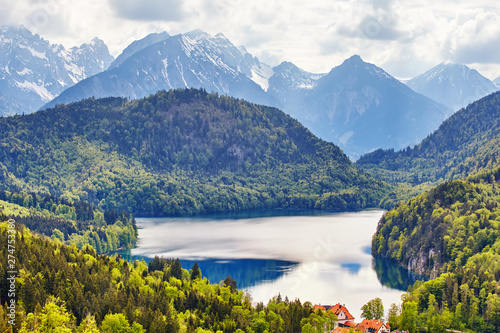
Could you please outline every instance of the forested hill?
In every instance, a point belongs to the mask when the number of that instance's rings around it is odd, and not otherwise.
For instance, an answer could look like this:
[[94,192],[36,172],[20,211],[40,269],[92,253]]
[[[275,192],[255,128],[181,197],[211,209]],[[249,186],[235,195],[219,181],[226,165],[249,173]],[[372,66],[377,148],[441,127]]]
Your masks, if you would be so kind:
[[432,134],[422,141],[419,145],[396,152],[392,150],[380,150],[364,155],[357,161],[356,165],[361,168],[390,182],[408,182],[415,185],[427,182],[434,182],[462,178],[472,174],[484,168],[491,168],[498,164],[500,150],[500,91],[481,99],[458,111],[447,120]]
[[377,205],[386,188],[384,184],[357,170],[337,146],[318,139],[296,121],[277,109],[254,105],[241,100],[207,93],[201,90],[187,89],[166,92],[162,91],[143,99],[131,101],[115,98],[96,100],[92,99],[31,114],[0,119],[0,179],[6,187],[47,193],[70,200],[86,201],[97,204],[101,209],[123,209],[142,215],[171,215],[262,208],[291,207],[342,210],[354,210]]
[[448,328],[464,331],[468,329],[477,332],[496,332],[500,324],[500,256],[500,166],[491,170],[481,172],[463,180],[448,181],[386,213],[381,219],[372,243],[372,253],[395,260],[400,264],[420,274],[430,275],[433,279],[424,283],[418,283],[411,289],[411,295],[404,298],[403,313],[402,318],[406,318],[407,322],[403,327],[409,329],[413,324],[427,326],[433,332],[440,332]]

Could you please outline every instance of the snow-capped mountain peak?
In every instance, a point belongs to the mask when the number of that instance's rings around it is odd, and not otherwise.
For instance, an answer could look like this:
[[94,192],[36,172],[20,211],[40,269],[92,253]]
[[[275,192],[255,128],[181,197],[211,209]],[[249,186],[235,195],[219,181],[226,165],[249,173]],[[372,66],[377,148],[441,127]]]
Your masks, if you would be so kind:
[[187,33],[171,36],[167,34],[161,35],[149,35],[142,40],[133,43],[128,47],[124,51],[111,66],[109,70],[83,81],[64,92],[57,98],[45,107],[53,106],[58,103],[66,103],[88,97],[121,96],[135,98],[146,96],[159,90],[186,87],[205,88],[206,90],[242,98],[258,103],[272,105],[277,105],[256,82],[261,78],[267,79],[270,75],[266,71],[266,67],[248,53],[243,52],[224,37],[218,34],[216,38],[200,30],[195,30]]
[[422,74],[408,81],[406,84],[415,91],[420,93],[456,111],[472,102],[481,98],[499,89],[493,82],[483,76],[476,70],[472,69],[465,65],[448,62],[443,62],[434,67]]
[[83,79],[106,69],[113,59],[103,41],[96,38],[88,44],[83,44],[79,47],[74,47],[68,50],[64,46],[51,44],[37,34],[33,34],[23,26],[17,27],[1,26],[0,31],[0,84],[2,88],[0,99],[0,115],[11,115],[17,113],[29,113],[35,111],[44,104],[51,100],[65,89]]

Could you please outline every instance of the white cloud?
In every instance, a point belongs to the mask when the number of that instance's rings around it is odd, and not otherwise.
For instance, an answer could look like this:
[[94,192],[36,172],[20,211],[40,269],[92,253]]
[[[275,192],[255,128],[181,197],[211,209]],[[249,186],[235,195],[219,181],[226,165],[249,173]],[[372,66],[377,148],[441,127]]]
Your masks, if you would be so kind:
[[458,22],[456,32],[450,37],[451,43],[450,47],[454,62],[465,63],[496,63],[500,61],[500,16],[493,12],[486,12],[481,10],[472,17],[467,18],[464,22]]
[[120,17],[131,20],[144,21],[177,21],[182,20],[185,14],[182,1],[172,0],[109,0],[110,6],[116,13]]

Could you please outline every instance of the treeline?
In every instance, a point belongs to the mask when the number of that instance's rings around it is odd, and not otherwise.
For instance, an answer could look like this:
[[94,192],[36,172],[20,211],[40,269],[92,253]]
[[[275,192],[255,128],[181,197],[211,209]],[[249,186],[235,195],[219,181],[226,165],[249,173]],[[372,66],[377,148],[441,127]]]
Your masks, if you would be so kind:
[[[336,319],[334,315],[319,311],[314,312],[311,303],[302,303],[298,300],[292,301],[276,296],[266,305],[261,303],[254,305],[249,297],[237,289],[237,283],[230,277],[218,284],[210,284],[196,265],[189,271],[182,269],[178,260],[156,258],[148,265],[143,261],[136,261],[132,264],[117,257],[100,256],[93,248],[85,247],[80,250],[75,247],[68,246],[34,235],[26,228],[21,227],[16,236],[16,250],[18,277],[17,294],[16,331],[27,332],[42,330],[50,331],[57,327],[60,332],[214,332],[218,331],[227,332],[320,332],[332,329]],[[6,264],[7,260],[7,248],[3,246],[0,250],[0,298],[3,303],[7,300],[8,285]],[[0,244],[7,244],[7,224],[3,222],[0,226]],[[6,316],[0,314],[0,328],[8,327]],[[4,303],[0,308],[4,315],[7,310]]]
[[57,239],[68,244],[75,244],[80,247],[90,243],[100,254],[123,248],[130,248],[134,246],[137,239],[137,230],[134,217],[125,211],[107,210],[103,211],[94,205],[86,202],[78,201],[73,202],[68,200],[50,195],[38,194],[33,192],[0,190],[0,212],[5,219],[12,218],[21,223],[33,231]]
[[446,182],[427,192],[388,212],[382,217],[372,243],[372,252],[394,260],[417,273],[430,275],[435,278],[424,283],[418,282],[409,290],[410,294],[405,298],[400,319],[402,328],[415,332],[441,332],[448,328],[459,330],[469,329],[478,332],[497,332],[500,325],[500,192],[499,184],[500,176],[500,167],[490,170],[485,170],[464,180],[458,180]]
[[124,210],[145,216],[177,215],[265,208],[287,207],[344,210],[355,210],[378,205],[380,199],[388,190],[387,185],[359,171],[338,147],[317,138],[295,120],[275,108],[254,105],[234,98],[209,94],[202,90],[186,89],[158,93],[147,98],[133,101],[112,98],[97,100],[92,99],[31,114],[0,119],[0,181],[9,188],[30,189],[38,193],[50,193],[54,196],[93,204],[104,210]]

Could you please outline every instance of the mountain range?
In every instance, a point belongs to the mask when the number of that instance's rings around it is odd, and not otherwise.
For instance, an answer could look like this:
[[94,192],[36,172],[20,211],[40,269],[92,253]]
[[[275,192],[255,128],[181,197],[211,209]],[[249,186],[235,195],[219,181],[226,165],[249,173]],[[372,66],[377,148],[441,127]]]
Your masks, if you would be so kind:
[[248,100],[255,103],[278,107],[302,122],[317,136],[337,144],[350,156],[356,158],[362,154],[378,148],[400,148],[415,144],[437,127],[451,113],[449,109],[409,89],[377,66],[363,62],[359,56],[354,56],[327,74],[315,74],[302,70],[293,64],[286,62],[272,68],[261,62],[246,51],[244,47],[237,47],[221,34],[212,36],[198,29],[188,33],[171,36],[166,33],[149,35],[142,40],[132,43],[116,60],[108,70],[86,79],[71,87],[44,107],[51,107],[63,103],[69,103],[93,96],[98,97],[116,96],[140,98],[161,90],[183,87],[195,87]]
[[[73,81],[69,82],[56,78],[50,79],[58,83],[43,83],[47,90],[61,82],[65,84],[64,88],[43,94],[46,101],[60,93],[57,97],[49,101],[43,108],[69,103],[92,97],[120,96],[133,99],[147,96],[161,90],[192,87],[244,99],[256,103],[280,108],[305,125],[317,136],[338,145],[352,158],[357,159],[363,154],[381,148],[386,149],[391,148],[400,149],[414,145],[434,130],[466,100],[475,92],[478,98],[487,91],[491,93],[493,84],[475,71],[467,70],[463,65],[460,72],[447,65],[440,73],[431,76],[430,71],[410,81],[406,87],[378,66],[364,62],[359,56],[353,56],[327,73],[316,74],[305,71],[290,62],[284,62],[274,67],[270,67],[251,55],[243,46],[236,47],[222,33],[212,36],[200,30],[196,30],[183,34],[172,36],[165,32],[151,34],[131,44],[112,62],[104,44],[98,40],[93,41],[106,59],[96,71],[96,75],[83,71],[84,65],[64,65],[63,68],[80,68],[83,75],[72,75]],[[4,90],[6,96],[18,96],[21,92],[30,97],[27,83],[21,84],[14,80],[17,91]],[[439,85],[440,96],[448,96],[446,102],[427,92],[438,90],[435,85]],[[33,111],[33,106],[16,108],[27,113]],[[16,107],[10,106],[4,115],[13,113]],[[30,78],[31,87],[35,87],[35,78]],[[457,93],[454,87],[460,84],[461,90]],[[20,91],[19,85],[23,85],[25,91]],[[408,89],[416,85],[421,88]],[[470,76],[478,79],[469,80]]]
[[267,105],[276,106],[276,102],[255,82],[248,75],[259,71],[260,62],[252,57],[242,49],[236,47],[232,44],[220,33],[214,37],[198,30],[183,34],[172,36],[167,34],[151,35],[127,48],[124,56],[119,56],[108,70],[86,79],[66,90],[59,96],[44,107],[49,107],[59,104],[65,104],[93,96],[98,97],[120,96],[134,99],[144,97],[161,90],[166,90],[178,88],[203,88],[208,91],[245,99],[252,102]]
[[424,73],[410,80],[406,83],[411,89],[428,97],[442,104],[455,111],[467,106],[469,104],[499,89],[494,83],[482,75],[477,71],[461,64],[447,63],[449,64],[441,63]]
[[[304,97],[305,108],[302,112],[299,119],[317,135],[324,139],[336,143],[350,156],[356,158],[365,153],[381,147],[395,147],[402,148],[417,143],[441,124],[446,117],[451,114],[451,110],[412,90],[375,65],[364,62],[359,56],[353,56],[334,68],[326,75],[317,80],[315,86],[306,93]],[[284,111],[293,108],[292,104],[284,107]]]
[[61,45],[51,44],[37,34],[33,34],[23,26],[16,28],[1,26],[0,31],[0,115],[5,116],[20,113],[32,113],[57,96],[66,89],[85,78],[103,71],[110,65],[114,58],[110,55],[107,47],[102,40],[95,38],[90,42],[67,50]]

